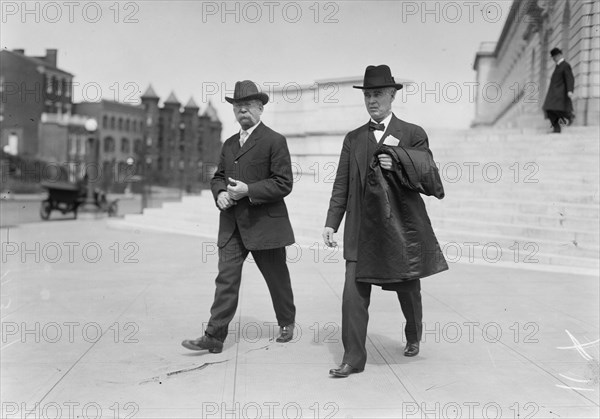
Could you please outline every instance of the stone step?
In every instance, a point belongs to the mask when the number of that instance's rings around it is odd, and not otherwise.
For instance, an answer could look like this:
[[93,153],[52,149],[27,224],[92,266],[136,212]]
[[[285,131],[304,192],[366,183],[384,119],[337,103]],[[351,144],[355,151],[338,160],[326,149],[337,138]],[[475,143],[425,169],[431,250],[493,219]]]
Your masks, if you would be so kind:
[[592,217],[568,217],[557,214],[549,215],[542,215],[538,213],[510,213],[502,211],[497,211],[493,209],[484,210],[480,208],[464,208],[460,209],[442,206],[428,207],[429,217],[434,220],[446,218],[461,219],[491,220],[503,223],[532,225],[544,228],[546,227],[559,228],[573,228],[581,230],[596,231],[600,230],[600,219]]
[[452,218],[444,217],[435,220],[434,227],[441,230],[455,230],[480,231],[492,237],[503,235],[505,236],[525,238],[529,240],[552,240],[564,243],[578,243],[583,246],[595,248],[599,247],[599,237],[597,232],[589,229],[572,229],[557,227],[543,227],[524,224],[520,224],[502,223],[485,219],[479,219]]
[[[496,222],[528,224],[542,227],[569,228],[573,227],[581,229],[594,230],[598,224],[598,215],[600,211],[600,207],[593,205],[576,205],[572,203],[565,204],[553,203],[548,204],[535,201],[504,201],[494,202],[479,198],[468,198],[469,202],[456,199],[447,199],[440,201],[433,199],[425,199],[431,219],[442,218],[448,216],[457,219],[481,218]],[[156,215],[163,213],[192,220],[200,220],[218,213],[211,196],[188,197],[183,203],[165,203],[162,208],[150,208],[145,210],[145,214]],[[328,206],[328,197],[324,196],[317,198],[313,196],[305,198],[296,193],[286,199],[290,216],[301,222],[309,221],[319,217],[325,217]],[[509,207],[513,211],[506,211]]]
[[[474,237],[470,236],[460,239],[460,233],[436,230],[438,239],[443,253],[449,262],[470,262],[474,259],[491,263],[496,263],[500,262],[517,264],[528,264],[531,269],[537,265],[554,265],[582,267],[588,269],[595,269],[599,268],[598,250],[583,249],[573,246],[569,248],[563,248],[555,244],[544,242],[520,241],[512,239],[494,237],[494,240],[486,240],[486,237]],[[321,233],[322,229],[310,228],[295,228],[296,241],[305,246],[314,246],[322,242]],[[337,243],[343,243],[343,235],[339,233],[334,236]],[[457,237],[449,240],[448,236]]]
[[529,265],[528,268],[533,268],[537,265],[563,266],[567,267],[572,266],[585,269],[596,270],[600,267],[599,259],[586,256],[576,256],[547,253],[540,248],[528,245],[519,246],[519,243],[514,243],[509,247],[503,247],[496,243],[488,243],[476,246],[472,244],[460,244],[454,241],[450,242],[440,241],[440,245],[445,258],[450,263],[454,263],[461,262],[472,263],[476,260],[485,262],[491,264],[503,263],[504,264],[512,264],[514,268],[524,267],[520,265]]
[[598,205],[590,204],[582,204],[566,202],[546,202],[523,200],[501,199],[489,199],[474,197],[467,197],[455,200],[437,200],[428,196],[425,200],[427,208],[442,207],[450,207],[456,209],[464,209],[468,210],[475,207],[483,211],[501,211],[512,214],[535,214],[552,216],[558,214],[559,216],[579,218],[599,218],[599,209]]
[[[468,220],[473,219],[485,220],[489,223],[516,224],[546,228],[588,231],[597,231],[599,223],[598,216],[599,209],[597,206],[585,207],[585,211],[577,211],[578,207],[567,207],[557,208],[556,205],[546,206],[545,212],[541,213],[542,204],[533,201],[530,212],[517,212],[499,208],[489,202],[489,207],[478,205],[467,205],[463,202],[453,207],[451,199],[438,202],[434,200],[427,203],[429,215],[433,219],[452,218],[454,223],[462,220],[463,225],[468,225]],[[216,218],[218,212],[211,198],[203,198],[199,197],[195,199],[188,199],[185,204],[169,203],[160,208],[150,208],[145,210],[144,214],[156,216],[174,217],[191,221]],[[307,205],[304,200],[287,199],[289,216],[298,223],[314,222],[320,218],[324,221],[328,206],[328,200],[323,199],[312,205]],[[528,209],[522,201],[516,203],[523,209]],[[502,202],[506,207],[507,202]]]
[[[446,196],[441,200],[444,206],[463,207],[466,200],[470,202],[473,200],[490,202],[494,203],[508,199],[512,202],[533,203],[542,205],[553,206],[567,204],[596,206],[594,207],[598,208],[600,204],[600,194],[590,192],[564,191],[560,191],[517,190],[513,191],[509,189],[503,190],[498,187],[477,189],[473,188],[468,190],[454,187],[455,188],[445,188]],[[310,206],[324,201],[328,203],[331,196],[331,190],[317,191],[303,191],[299,190],[292,193],[289,198],[286,198],[286,202],[301,202],[305,205]],[[552,193],[551,197],[547,196]]]

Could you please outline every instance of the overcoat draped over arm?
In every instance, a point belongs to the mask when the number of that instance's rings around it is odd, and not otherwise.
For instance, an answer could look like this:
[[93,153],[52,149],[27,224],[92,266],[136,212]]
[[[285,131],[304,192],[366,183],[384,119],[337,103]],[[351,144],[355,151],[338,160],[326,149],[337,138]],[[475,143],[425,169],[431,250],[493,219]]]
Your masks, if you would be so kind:
[[[358,240],[358,257],[356,271],[356,280],[384,286],[390,284],[426,277],[449,269],[434,233],[420,193],[441,199],[445,196],[438,170],[428,148],[409,148],[383,145],[377,150],[369,166],[366,180],[363,211]],[[392,170],[382,170],[378,161],[378,154],[389,154],[393,161]]]

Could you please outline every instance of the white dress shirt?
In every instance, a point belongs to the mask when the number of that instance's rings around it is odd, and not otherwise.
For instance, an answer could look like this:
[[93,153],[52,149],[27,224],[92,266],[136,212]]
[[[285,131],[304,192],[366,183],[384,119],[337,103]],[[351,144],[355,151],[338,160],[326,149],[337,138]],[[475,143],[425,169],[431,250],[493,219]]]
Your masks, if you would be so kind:
[[379,142],[385,133],[388,127],[392,117],[393,113],[390,113],[386,118],[379,123],[378,123],[371,118],[371,121],[376,124],[384,124],[384,129],[383,131],[375,130],[373,132],[376,140],[379,144]]

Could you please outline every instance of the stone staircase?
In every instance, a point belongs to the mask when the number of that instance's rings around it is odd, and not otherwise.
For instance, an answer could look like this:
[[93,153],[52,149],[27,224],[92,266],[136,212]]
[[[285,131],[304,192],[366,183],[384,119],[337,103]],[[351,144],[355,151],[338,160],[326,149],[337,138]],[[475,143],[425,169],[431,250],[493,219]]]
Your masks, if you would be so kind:
[[[599,184],[600,174],[600,152],[598,127],[571,127],[560,135],[546,134],[517,129],[493,130],[441,131],[429,133],[430,143],[444,183],[446,197],[439,201],[434,198],[424,197],[433,226],[447,259],[451,263],[473,263],[527,269],[559,271],[597,275],[600,264]],[[296,174],[293,192],[286,200],[298,246],[317,248],[322,245],[321,236],[342,138],[335,138],[336,144],[310,144],[314,139],[307,137],[304,149],[299,142],[289,141]],[[164,204],[162,208],[146,209],[142,215],[128,215],[122,220],[109,220],[110,225],[117,228],[140,228],[196,235],[215,242],[218,229],[218,213],[209,190],[198,196],[185,196],[181,202]],[[343,224],[336,239],[341,245]]]

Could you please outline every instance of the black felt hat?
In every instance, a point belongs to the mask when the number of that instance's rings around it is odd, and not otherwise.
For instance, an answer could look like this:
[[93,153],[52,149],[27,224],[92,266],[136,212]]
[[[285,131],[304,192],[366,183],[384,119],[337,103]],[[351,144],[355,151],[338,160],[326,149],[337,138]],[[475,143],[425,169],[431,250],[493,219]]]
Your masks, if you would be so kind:
[[371,65],[366,68],[363,81],[363,86],[353,86],[354,88],[366,90],[367,89],[371,89],[389,87],[393,87],[397,90],[402,89],[403,85],[395,82],[394,78],[392,77],[390,68],[386,65],[373,66]]
[[234,103],[242,101],[246,101],[256,99],[260,100],[264,106],[269,101],[269,97],[266,93],[260,92],[256,84],[248,79],[243,81],[238,81],[235,85],[233,98],[225,97],[226,101],[230,103]]

